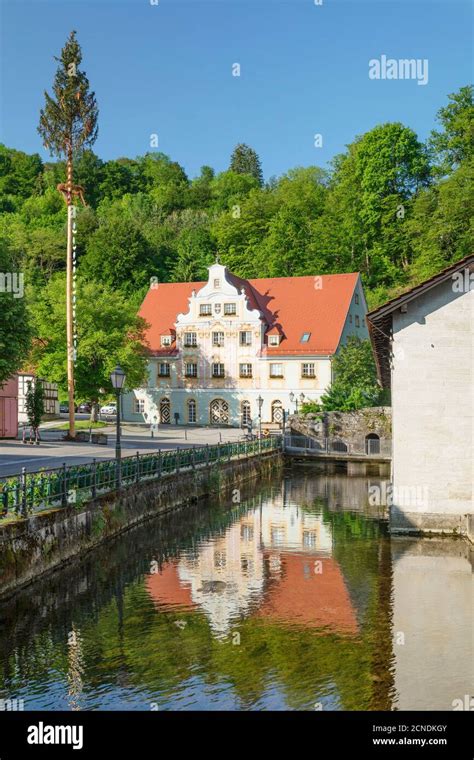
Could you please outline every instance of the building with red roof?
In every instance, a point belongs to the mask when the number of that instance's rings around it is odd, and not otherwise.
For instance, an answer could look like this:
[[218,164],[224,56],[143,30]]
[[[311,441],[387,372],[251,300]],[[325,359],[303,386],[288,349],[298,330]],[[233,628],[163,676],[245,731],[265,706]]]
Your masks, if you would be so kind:
[[319,400],[330,384],[332,359],[349,335],[368,338],[365,318],[366,304],[359,273],[244,280],[234,275],[223,265],[217,262],[210,267],[207,282],[153,284],[141,305],[140,314],[148,324],[146,336],[150,353],[148,384],[124,398],[124,416],[125,420],[167,424],[176,422],[186,424],[246,425],[258,422],[260,409],[263,423],[281,423],[284,410],[293,411],[297,402]]

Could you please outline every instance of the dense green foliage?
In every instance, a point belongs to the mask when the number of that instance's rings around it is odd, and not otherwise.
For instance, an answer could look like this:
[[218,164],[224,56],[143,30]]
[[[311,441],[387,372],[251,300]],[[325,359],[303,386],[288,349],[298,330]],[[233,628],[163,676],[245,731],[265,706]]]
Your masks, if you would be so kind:
[[376,370],[370,340],[362,340],[355,336],[350,336],[333,360],[333,382],[329,390],[322,396],[320,404],[314,401],[303,403],[300,410],[302,414],[336,411],[350,411],[361,408],[374,406],[388,402],[386,392],[381,389],[377,382]]
[[24,286],[19,265],[10,251],[5,239],[0,237],[0,386],[4,383],[10,376],[20,369],[24,362],[30,346],[30,329],[23,290]]
[[[411,129],[399,123],[381,124],[353,141],[344,153],[335,158],[329,172],[316,167],[294,168],[281,177],[261,185],[258,156],[247,146],[236,146],[229,170],[216,175],[210,167],[203,165],[200,176],[190,180],[180,165],[158,151],[133,159],[122,158],[104,162],[87,149],[75,160],[75,180],[84,187],[88,207],[78,211],[79,262],[83,272],[125,292],[142,295],[152,276],[162,281],[201,278],[218,251],[222,261],[240,276],[278,276],[361,270],[371,305],[383,300],[387,294],[418,280],[465,254],[469,247],[473,200],[473,88],[463,87],[439,113],[440,129],[423,145]],[[65,214],[56,185],[65,179],[65,163],[42,163],[40,157],[0,147],[1,230],[13,252],[22,255],[29,282],[45,282],[53,272],[64,269]]]
[[[74,179],[84,187],[87,207],[77,209],[78,272],[101,297],[101,287],[135,309],[151,282],[202,280],[218,252],[221,262],[243,278],[357,271],[361,272],[370,308],[471,252],[473,196],[473,87],[462,87],[438,113],[439,127],[424,145],[411,129],[399,123],[385,123],[354,139],[343,154],[336,157],[328,171],[315,166],[295,168],[263,184],[258,156],[250,147],[241,144],[234,150],[229,169],[217,175],[210,166],[203,166],[199,176],[191,180],[179,164],[158,151],[132,159],[101,160],[88,148],[74,158]],[[31,303],[34,323],[41,319],[41,339],[51,341],[57,327],[39,315],[50,290],[44,287],[64,271],[66,215],[57,184],[65,181],[65,162],[43,163],[40,157],[0,146],[0,240],[25,274],[30,293],[36,293]]]
[[[96,402],[112,393],[110,374],[118,362],[127,374],[126,386],[131,388],[140,386],[146,374],[146,351],[143,345],[144,321],[136,315],[136,308],[122,293],[112,291],[106,284],[79,278],[77,285],[78,344],[75,377],[76,399]],[[39,375],[59,384],[63,390],[67,385],[65,356],[66,352],[66,312],[65,305],[66,291],[64,273],[58,273],[38,292],[29,294],[34,320],[36,339],[32,357]]]

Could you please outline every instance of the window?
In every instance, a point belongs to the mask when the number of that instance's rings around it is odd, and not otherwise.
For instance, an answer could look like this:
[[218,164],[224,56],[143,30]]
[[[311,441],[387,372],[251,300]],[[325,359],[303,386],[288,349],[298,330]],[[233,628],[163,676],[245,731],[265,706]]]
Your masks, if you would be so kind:
[[283,544],[285,539],[285,531],[284,527],[280,526],[274,526],[272,525],[270,530],[271,538],[271,545],[276,546]]
[[270,371],[269,373],[271,378],[282,378],[283,376],[283,365],[280,363],[271,363],[270,366]]
[[241,378],[251,378],[252,376],[252,364],[250,363],[240,363],[239,366],[239,374]]
[[144,399],[140,399],[136,398],[134,400],[134,413],[144,413],[145,409],[145,403]]
[[240,331],[240,335],[239,342],[241,346],[247,346],[251,345],[252,341],[252,335],[251,331]]
[[172,341],[170,335],[162,335],[161,338],[161,346],[170,346]]
[[224,314],[227,315],[236,315],[236,304],[234,303],[225,303],[224,306]]
[[212,366],[212,376],[215,377],[224,377],[225,372],[224,371],[224,364],[222,363],[213,363]]
[[300,340],[301,343],[305,343],[309,342],[311,334],[310,332],[304,332],[301,337]]
[[279,335],[271,335],[269,336],[268,337],[268,345],[271,346],[278,346],[280,338]]
[[195,332],[185,332],[184,335],[184,346],[187,347],[192,347],[197,345],[197,333]]
[[222,347],[224,344],[224,332],[220,331],[217,331],[212,333],[212,345],[216,347]]
[[197,377],[198,372],[197,371],[198,367],[197,363],[185,363],[185,376],[188,377]]
[[315,367],[314,363],[303,363],[301,369],[301,376],[304,378],[314,378],[315,376]]
[[191,423],[195,423],[196,421],[196,402],[194,399],[190,399],[187,403],[188,417],[188,422]]
[[360,327],[360,319],[358,315],[356,315],[355,318],[355,323],[356,327]]
[[313,530],[303,530],[303,548],[308,549],[315,549],[317,546],[317,531]]
[[251,410],[250,401],[244,400],[241,404],[241,422],[242,426],[246,426],[251,425]]
[[161,377],[169,377],[170,375],[170,364],[166,362],[163,362],[158,364],[158,376]]
[[245,523],[241,525],[241,540],[245,542],[250,542],[254,540],[254,529],[252,525],[249,525]]
[[349,323],[352,324],[353,320],[352,314],[350,312],[349,317]]
[[359,296],[356,292],[354,299],[355,304],[359,304]]
[[219,278],[215,278],[213,282],[214,289],[215,288],[220,288],[220,280]]
[[200,316],[210,316],[212,313],[212,305],[210,304],[202,304],[201,303],[199,312]]

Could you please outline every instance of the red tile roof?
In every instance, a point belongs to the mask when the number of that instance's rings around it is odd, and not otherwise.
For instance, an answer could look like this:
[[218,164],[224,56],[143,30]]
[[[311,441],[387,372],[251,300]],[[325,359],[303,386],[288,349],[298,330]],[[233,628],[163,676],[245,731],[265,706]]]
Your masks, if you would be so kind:
[[[358,277],[358,273],[243,280],[227,272],[227,278],[239,289],[243,287],[249,300],[249,306],[260,310],[269,329],[274,333],[276,327],[283,336],[278,347],[265,346],[266,355],[328,355],[336,352]],[[151,351],[160,355],[172,355],[176,353],[176,344],[165,348],[161,346],[160,336],[174,331],[177,314],[188,312],[188,302],[193,290],[199,291],[207,282],[188,283],[160,283],[149,290],[140,309],[140,314],[149,325],[147,338]],[[311,334],[308,343],[299,342],[304,331]]]
[[[281,576],[272,580],[263,603],[256,613],[256,617],[262,617],[295,626],[301,625],[349,635],[356,635],[359,629],[357,619],[339,564],[332,558],[317,557],[322,564],[322,574],[315,574],[313,568],[316,556],[281,552],[273,552],[281,560]],[[265,556],[270,557],[272,553],[268,552]],[[305,573],[305,566],[309,572]]]

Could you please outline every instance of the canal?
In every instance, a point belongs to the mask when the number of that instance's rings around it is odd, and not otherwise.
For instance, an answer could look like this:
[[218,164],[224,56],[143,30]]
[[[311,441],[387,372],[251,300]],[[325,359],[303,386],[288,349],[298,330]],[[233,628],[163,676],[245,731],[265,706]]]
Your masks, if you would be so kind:
[[0,606],[0,699],[3,705],[31,710],[450,710],[471,691],[472,635],[472,569],[468,547],[462,540],[397,538],[388,535],[384,498],[387,482],[379,475],[353,475],[342,469],[315,469],[315,465],[285,469],[280,479],[170,513],[136,527],[76,562],[44,577]]

